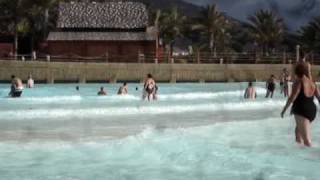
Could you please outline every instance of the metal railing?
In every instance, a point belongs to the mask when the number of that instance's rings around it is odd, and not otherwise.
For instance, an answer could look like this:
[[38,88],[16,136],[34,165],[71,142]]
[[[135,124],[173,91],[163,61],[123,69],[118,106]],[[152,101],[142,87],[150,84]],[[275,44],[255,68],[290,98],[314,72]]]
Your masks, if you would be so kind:
[[[40,53],[35,55],[36,54],[20,54],[16,56],[6,56],[0,57],[1,60],[33,61],[60,62],[66,62],[107,63],[154,63],[177,64],[292,64],[296,62],[296,53],[277,53],[266,55],[255,53],[218,53],[214,54],[209,52],[199,52],[194,54],[188,55],[177,55],[173,56],[169,54],[165,53],[161,53],[157,55],[154,53],[131,55],[103,54],[105,55],[93,57],[85,57],[74,54],[54,55],[49,55]],[[320,65],[320,54],[311,54],[308,60],[313,64]]]

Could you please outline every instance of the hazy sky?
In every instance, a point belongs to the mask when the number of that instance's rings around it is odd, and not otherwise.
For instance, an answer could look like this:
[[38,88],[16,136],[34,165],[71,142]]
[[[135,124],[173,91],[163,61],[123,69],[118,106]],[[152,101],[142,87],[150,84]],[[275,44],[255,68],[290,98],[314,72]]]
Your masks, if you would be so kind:
[[217,4],[219,9],[225,12],[229,15],[233,17],[237,18],[241,20],[245,20],[248,16],[248,15],[253,14],[257,10],[263,8],[267,9],[271,9],[277,12],[284,18],[286,22],[288,27],[292,29],[297,29],[301,25],[305,25],[311,18],[316,16],[320,16],[320,0],[185,0],[185,1],[196,4],[200,5],[204,5],[213,3]]

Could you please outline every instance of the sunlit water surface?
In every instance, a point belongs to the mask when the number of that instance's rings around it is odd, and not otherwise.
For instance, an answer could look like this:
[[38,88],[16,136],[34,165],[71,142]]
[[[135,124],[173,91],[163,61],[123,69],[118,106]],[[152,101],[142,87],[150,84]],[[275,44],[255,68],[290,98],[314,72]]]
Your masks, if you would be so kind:
[[[26,89],[23,93],[23,97],[18,99],[6,98],[10,85],[0,85],[0,179],[11,180],[31,179],[36,180],[74,180],[106,179],[111,180],[215,180],[320,180],[320,127],[318,119],[313,123],[312,130],[314,147],[309,149],[295,145],[293,133],[295,124],[292,116],[287,115],[283,120],[278,116],[285,101],[278,89],[273,100],[264,98],[265,91],[263,82],[257,84],[258,97],[257,101],[243,101],[243,93],[246,83],[218,83],[216,84],[159,84],[159,100],[155,102],[147,102],[141,101],[141,84],[129,84],[129,96],[119,96],[115,95],[120,84],[96,84],[80,85],[80,92],[75,91],[75,85],[38,85],[33,89]],[[105,87],[109,95],[105,97],[99,97],[95,95],[101,85]],[[140,90],[136,91],[137,86]]]

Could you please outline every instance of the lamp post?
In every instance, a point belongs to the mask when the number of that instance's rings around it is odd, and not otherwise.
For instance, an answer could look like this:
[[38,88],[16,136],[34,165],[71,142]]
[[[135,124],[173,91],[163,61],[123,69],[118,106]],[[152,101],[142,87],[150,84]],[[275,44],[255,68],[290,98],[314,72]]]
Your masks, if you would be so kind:
[[296,62],[299,62],[300,60],[300,45],[297,45],[296,48]]

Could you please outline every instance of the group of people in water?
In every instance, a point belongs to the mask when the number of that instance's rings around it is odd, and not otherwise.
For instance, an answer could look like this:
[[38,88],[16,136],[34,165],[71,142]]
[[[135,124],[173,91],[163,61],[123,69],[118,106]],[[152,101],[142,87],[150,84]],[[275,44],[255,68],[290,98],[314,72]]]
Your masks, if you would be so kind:
[[[288,97],[289,95],[289,82],[291,81],[291,77],[287,69],[285,68],[284,68],[280,78],[280,92],[285,96],[283,97]],[[274,93],[276,89],[276,77],[273,75],[271,75],[269,79],[266,82],[266,93],[265,98],[273,98]],[[253,100],[257,98],[257,93],[255,87],[254,87],[252,82],[249,82],[247,87],[244,93],[244,98]]]
[[[320,103],[320,94],[315,82],[312,80],[311,67],[310,63],[301,62],[297,64],[294,70],[295,76],[292,87],[292,92],[289,94],[289,82],[292,81],[287,69],[284,69],[280,78],[280,85],[281,93],[283,93],[284,97],[289,97],[281,113],[281,117],[283,118],[286,111],[292,105],[291,112],[294,116],[296,122],[295,135],[297,143],[310,147],[311,145],[311,122],[315,119],[317,110],[316,106],[314,102],[314,97],[316,97]],[[158,87],[154,79],[151,74],[148,74],[144,82],[143,91],[143,100],[147,99],[148,101],[157,100]],[[23,90],[23,84],[20,78],[18,78],[12,75],[11,88],[9,95],[11,97],[20,97]],[[276,78],[272,74],[266,82],[266,98],[272,98],[276,87]],[[248,86],[245,91],[244,96],[245,99],[257,99],[257,93],[252,82],[249,82]],[[119,89],[117,93],[119,95],[124,95],[128,94],[128,86],[125,82]],[[29,75],[27,83],[27,88],[31,88],[34,87],[34,82],[31,75]],[[97,94],[101,96],[107,95],[107,93],[102,86]],[[79,91],[79,85],[75,89]],[[135,90],[139,90],[137,86]]]
[[[151,74],[148,74],[146,79],[144,83],[143,94],[142,96],[143,100],[149,99],[148,100],[148,101],[155,100],[157,100],[157,97],[158,87],[156,83]],[[121,85],[117,92],[118,95],[127,95],[128,93],[128,85],[125,81],[122,86]],[[97,95],[100,96],[105,96],[108,94],[104,87],[102,86],[98,92]],[[76,90],[79,91],[81,87],[77,86],[76,86]],[[136,91],[140,90],[138,89],[140,88],[136,87]]]

